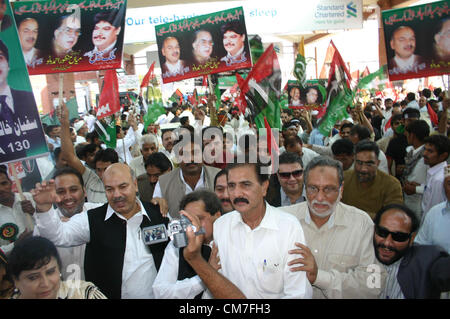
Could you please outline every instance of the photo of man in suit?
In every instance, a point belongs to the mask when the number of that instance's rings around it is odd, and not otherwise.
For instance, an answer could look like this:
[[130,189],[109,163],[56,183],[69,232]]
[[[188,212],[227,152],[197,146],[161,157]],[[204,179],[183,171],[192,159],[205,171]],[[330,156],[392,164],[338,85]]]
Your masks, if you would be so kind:
[[5,0],[0,0],[0,31],[2,32],[4,31],[12,25],[12,20],[10,16],[5,14],[7,7]]
[[22,49],[23,54],[27,65],[33,67],[42,63],[41,51],[35,47],[38,35],[39,28],[38,23],[34,18],[26,18],[19,22],[18,28],[18,32]]
[[211,34],[209,31],[201,29],[195,32],[194,40],[192,44],[193,48],[194,63],[199,64],[203,64],[207,62],[210,58],[213,51],[214,42]]
[[183,75],[184,73],[189,71],[189,67],[186,67],[185,61],[180,59],[180,47],[178,39],[174,37],[167,37],[163,42],[163,46],[161,50],[161,54],[165,57],[166,62],[162,66],[162,78],[177,76],[175,75]]
[[424,58],[414,53],[416,49],[416,38],[414,30],[408,26],[399,26],[392,34],[390,45],[395,54],[389,61],[389,74],[396,74],[414,72],[418,72],[426,67]]
[[58,22],[58,26],[54,32],[54,37],[52,43],[52,55],[56,57],[64,57],[66,54],[71,53],[73,48],[76,44],[81,33],[81,22],[79,17],[75,13],[68,16],[61,16]]
[[245,28],[237,21],[233,21],[227,23],[221,27],[221,29],[223,36],[223,45],[226,50],[228,54],[220,59],[225,62],[227,66],[237,63],[247,62],[247,58],[246,53],[244,49],[246,36]]
[[39,130],[42,132],[41,124],[33,93],[28,91],[16,90],[10,87],[8,83],[8,76],[10,68],[9,63],[9,52],[8,48],[2,40],[0,40],[0,150],[0,162],[11,160],[7,152],[12,152],[15,158],[22,158],[27,156],[27,149],[33,148],[42,144],[43,134],[36,134]]
[[118,37],[121,31],[121,25],[123,16],[120,10],[112,10],[110,11],[103,11],[96,14],[94,18],[95,25],[92,34],[92,42],[94,46],[93,50],[86,52],[84,55],[89,57],[90,62],[93,63],[99,61],[108,61],[116,59],[117,55],[117,48],[116,46]]

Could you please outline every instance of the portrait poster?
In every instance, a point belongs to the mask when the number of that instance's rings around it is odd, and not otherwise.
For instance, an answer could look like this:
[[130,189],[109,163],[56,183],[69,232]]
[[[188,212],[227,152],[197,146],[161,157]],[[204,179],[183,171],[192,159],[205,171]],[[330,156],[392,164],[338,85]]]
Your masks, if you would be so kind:
[[306,85],[302,88],[297,81],[288,81],[288,106],[291,108],[301,108],[316,109],[324,106],[326,99],[326,91],[325,87],[326,83],[326,80],[319,80],[310,80],[306,81]]
[[16,29],[11,7],[7,0],[4,5],[0,5],[0,9],[4,12],[1,19],[0,38],[0,163],[8,163],[32,157],[36,157],[48,152],[47,144],[27,71],[27,68],[21,50],[18,34]]
[[126,6],[126,0],[102,0],[94,1],[72,0],[54,0],[50,1],[26,1],[14,2],[14,14],[23,52],[28,69],[30,75],[54,73],[88,71],[120,68],[122,59]]
[[392,81],[446,74],[450,73],[450,30],[449,7],[450,0],[447,0],[399,9],[388,10],[382,12],[382,18],[384,31],[389,80]]
[[167,83],[200,76],[245,68],[251,68],[252,64],[248,38],[245,24],[243,8],[239,7],[231,9],[155,26],[159,58],[162,71],[163,83]]

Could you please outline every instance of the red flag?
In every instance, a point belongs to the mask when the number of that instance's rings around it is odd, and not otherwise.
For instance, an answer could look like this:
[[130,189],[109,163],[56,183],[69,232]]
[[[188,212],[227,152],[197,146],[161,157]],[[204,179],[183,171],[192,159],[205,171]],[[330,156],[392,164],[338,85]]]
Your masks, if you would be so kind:
[[207,82],[208,77],[207,75],[203,75],[203,80],[202,85],[203,87],[207,87],[208,85],[208,80]]
[[430,119],[433,124],[433,125],[437,126],[439,122],[437,115],[433,109],[431,107],[429,103],[427,103],[427,108]]
[[[237,105],[241,113],[243,114],[245,113],[246,105],[245,98],[242,98],[242,93],[236,97],[236,99]],[[240,74],[236,73],[236,78],[238,86],[242,91],[242,86],[243,86],[245,81]]]
[[102,88],[99,100],[98,107],[96,110],[97,118],[100,119],[112,115],[120,110],[120,101],[118,87],[118,80],[116,72],[113,68],[112,70],[106,70],[104,78],[103,88]]
[[148,86],[149,82],[155,77],[154,70],[155,62],[153,62],[149,69],[147,73],[144,77],[141,83],[140,87],[141,89]]
[[329,68],[334,55],[335,49],[336,51],[334,44],[333,45],[331,41],[327,49],[326,55],[323,66],[322,67],[319,78],[321,79],[328,78]]
[[366,66],[362,74],[361,73],[361,78],[362,78],[369,75],[370,73],[370,71],[367,66]]
[[387,122],[385,125],[384,130],[385,133],[391,126],[391,122],[392,116]]

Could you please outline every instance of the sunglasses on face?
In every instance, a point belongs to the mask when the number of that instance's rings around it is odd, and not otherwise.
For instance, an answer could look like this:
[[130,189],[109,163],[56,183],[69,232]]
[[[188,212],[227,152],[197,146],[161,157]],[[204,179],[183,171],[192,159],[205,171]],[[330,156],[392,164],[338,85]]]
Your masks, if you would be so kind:
[[296,171],[288,172],[280,172],[278,173],[281,178],[285,179],[289,179],[291,175],[295,178],[296,178],[300,177],[303,173],[303,170],[294,170]]
[[404,242],[408,240],[410,238],[411,234],[412,233],[396,232],[391,232],[387,229],[381,226],[377,225],[375,227],[375,233],[379,236],[383,238],[387,238],[389,235],[390,234],[393,240],[397,242]]

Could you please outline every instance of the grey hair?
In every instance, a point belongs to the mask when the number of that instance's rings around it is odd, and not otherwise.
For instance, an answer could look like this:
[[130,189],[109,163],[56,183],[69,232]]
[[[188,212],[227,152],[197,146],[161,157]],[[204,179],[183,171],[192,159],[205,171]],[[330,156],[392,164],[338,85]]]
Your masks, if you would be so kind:
[[341,162],[330,158],[325,156],[318,156],[316,157],[315,157],[309,162],[304,171],[304,182],[305,186],[307,185],[309,173],[310,170],[316,167],[331,167],[336,169],[338,174],[339,186],[342,186],[344,180],[344,176],[343,167]]
[[159,144],[158,141],[157,136],[151,133],[147,133],[149,134],[144,134],[141,139],[140,143],[141,149],[144,144],[155,144],[158,148]]

